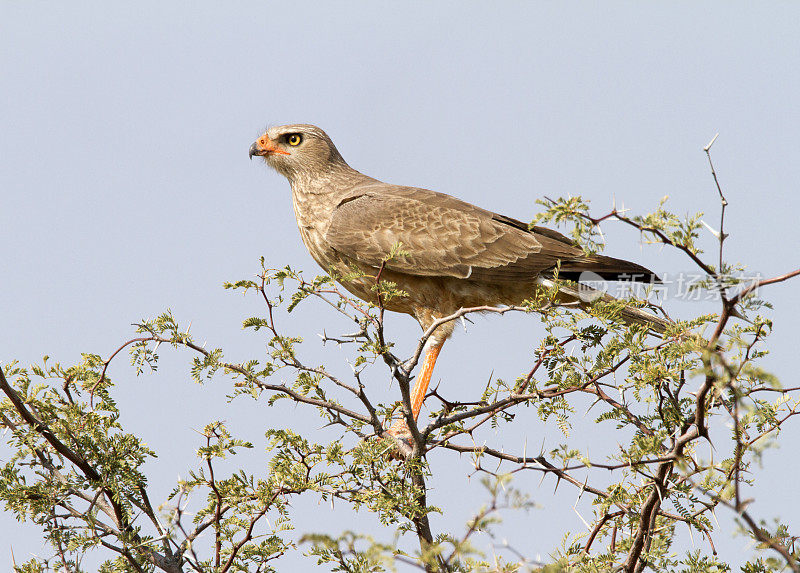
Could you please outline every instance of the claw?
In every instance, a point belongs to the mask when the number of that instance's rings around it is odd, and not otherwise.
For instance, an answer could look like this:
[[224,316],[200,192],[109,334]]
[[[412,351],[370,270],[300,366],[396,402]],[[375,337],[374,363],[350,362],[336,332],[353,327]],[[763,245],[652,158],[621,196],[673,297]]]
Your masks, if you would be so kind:
[[389,428],[385,430],[379,435],[374,435],[367,439],[386,439],[391,441],[390,447],[387,453],[387,457],[391,460],[402,461],[406,459],[411,455],[413,448],[413,439],[407,425],[404,421],[397,421]]

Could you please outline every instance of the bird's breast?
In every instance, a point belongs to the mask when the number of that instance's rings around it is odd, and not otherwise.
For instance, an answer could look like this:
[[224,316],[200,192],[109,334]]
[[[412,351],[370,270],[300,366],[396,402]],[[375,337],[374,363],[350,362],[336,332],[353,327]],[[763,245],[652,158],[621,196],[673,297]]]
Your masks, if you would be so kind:
[[302,240],[314,260],[324,269],[328,271],[333,267],[338,267],[340,263],[335,252],[324,238],[330,223],[330,218],[335,205],[327,196],[316,194],[309,194],[293,190],[293,207]]

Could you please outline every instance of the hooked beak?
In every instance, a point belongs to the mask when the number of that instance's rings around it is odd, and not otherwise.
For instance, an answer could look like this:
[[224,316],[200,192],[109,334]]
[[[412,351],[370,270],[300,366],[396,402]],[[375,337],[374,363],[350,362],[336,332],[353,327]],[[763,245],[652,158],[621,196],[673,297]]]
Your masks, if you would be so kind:
[[265,135],[261,137],[249,147],[249,157],[251,160],[253,156],[264,156],[264,157],[275,154],[289,155],[291,154],[275,146]]

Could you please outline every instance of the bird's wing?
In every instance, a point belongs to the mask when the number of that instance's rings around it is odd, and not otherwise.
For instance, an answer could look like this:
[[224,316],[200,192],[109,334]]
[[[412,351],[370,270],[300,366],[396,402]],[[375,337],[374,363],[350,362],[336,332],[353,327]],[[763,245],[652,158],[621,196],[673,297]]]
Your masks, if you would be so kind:
[[559,233],[545,229],[529,231],[527,225],[517,220],[492,213],[447,195],[427,190],[378,183],[355,189],[335,208],[326,236],[327,242],[339,253],[375,268],[382,267],[407,274],[427,276],[446,276],[496,282],[512,282],[528,280],[555,266],[559,260],[572,260],[583,256],[581,249]]

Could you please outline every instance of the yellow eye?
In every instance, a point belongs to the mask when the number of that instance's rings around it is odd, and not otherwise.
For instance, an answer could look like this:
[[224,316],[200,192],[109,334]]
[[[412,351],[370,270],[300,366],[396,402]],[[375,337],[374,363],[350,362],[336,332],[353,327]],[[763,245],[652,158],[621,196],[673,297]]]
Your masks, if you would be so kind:
[[288,136],[287,140],[290,146],[298,146],[302,141],[302,136],[298,134],[292,134]]

